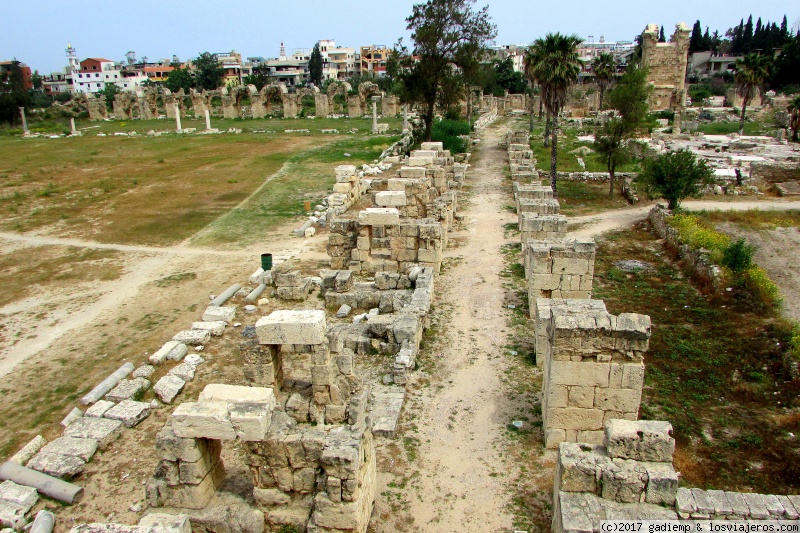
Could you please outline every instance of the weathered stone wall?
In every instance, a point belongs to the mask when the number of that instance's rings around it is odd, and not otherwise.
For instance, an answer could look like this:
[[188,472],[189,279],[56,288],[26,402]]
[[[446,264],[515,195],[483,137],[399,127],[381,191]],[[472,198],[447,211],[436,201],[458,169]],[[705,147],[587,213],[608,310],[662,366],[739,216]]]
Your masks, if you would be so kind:
[[536,351],[544,356],[544,384],[542,407],[546,447],[552,448],[563,442],[601,442],[603,423],[612,418],[635,420],[638,415],[644,376],[643,353],[649,348],[650,322],[649,316],[626,313],[615,316],[608,313],[603,302],[594,300],[560,300],[538,299],[536,303],[536,329],[546,338],[540,339],[537,333]]
[[650,109],[654,111],[670,109],[679,114],[685,108],[685,81],[688,58],[689,39],[691,31],[683,22],[676,26],[675,32],[668,43],[658,43],[659,31],[659,26],[655,24],[649,24],[642,35],[642,65],[648,68],[648,81],[655,86],[650,98]]
[[766,183],[780,183],[794,181],[800,181],[800,162],[796,161],[792,162],[780,163],[769,161],[755,161],[751,163],[750,176],[754,179],[760,180]]
[[531,316],[535,315],[535,303],[540,298],[569,299],[586,299],[591,298],[595,256],[595,241],[589,237],[584,239],[540,240],[529,241],[523,245],[524,264],[528,287]]

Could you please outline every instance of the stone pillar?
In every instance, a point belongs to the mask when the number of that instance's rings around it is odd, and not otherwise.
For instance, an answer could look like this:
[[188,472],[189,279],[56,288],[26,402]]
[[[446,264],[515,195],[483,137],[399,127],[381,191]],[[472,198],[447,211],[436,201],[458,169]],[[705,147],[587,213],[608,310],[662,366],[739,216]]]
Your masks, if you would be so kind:
[[20,112],[22,120],[24,134],[28,134],[29,132],[27,124],[26,116],[24,107],[19,107]]
[[70,118],[70,121],[71,133],[75,134],[76,130],[77,132],[74,118]]
[[209,110],[207,109],[205,109],[204,114],[205,112],[205,117],[206,129],[207,131],[211,130],[210,115]]
[[546,448],[555,448],[562,442],[600,443],[603,439],[603,425],[610,419],[637,420],[644,378],[643,354],[649,348],[650,316],[625,313],[615,316],[606,311],[604,302],[599,300],[549,299],[541,298],[536,301],[536,350],[544,355],[544,370],[542,408]]
[[409,130],[409,125],[407,111],[408,111],[407,106],[408,108],[407,104],[403,104],[403,125],[402,127],[403,131]]
[[180,111],[179,107],[177,103],[174,103],[173,106],[174,106],[174,110],[176,122],[176,131],[180,133],[182,129]]
[[372,133],[378,133],[377,112],[377,103],[381,97],[378,96],[372,96],[372,110],[373,120],[372,129]]

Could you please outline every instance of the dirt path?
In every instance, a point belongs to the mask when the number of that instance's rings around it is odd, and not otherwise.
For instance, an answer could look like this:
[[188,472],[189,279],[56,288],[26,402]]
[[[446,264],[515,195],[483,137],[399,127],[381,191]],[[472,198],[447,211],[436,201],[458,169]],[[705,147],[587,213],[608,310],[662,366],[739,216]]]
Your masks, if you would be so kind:
[[[437,279],[437,313],[441,313],[440,348],[434,348],[435,369],[429,386],[411,394],[403,417],[414,422],[397,439],[407,442],[419,442],[415,460],[410,461],[411,476],[405,509],[388,511],[391,504],[382,494],[378,498],[378,514],[392,514],[391,518],[378,526],[379,531],[462,532],[510,531],[513,519],[506,508],[508,501],[504,479],[516,467],[506,464],[502,454],[502,432],[510,422],[514,406],[501,378],[507,364],[501,355],[508,342],[508,313],[503,304],[505,291],[499,275],[505,267],[501,246],[506,243],[503,224],[514,221],[514,215],[503,209],[508,201],[502,176],[506,153],[497,146],[503,128],[495,125],[484,132],[472,167],[467,174],[475,199],[467,209],[463,246],[449,251],[447,256],[464,258]],[[383,484],[397,482],[395,476],[381,474]]]
[[[226,251],[192,248],[188,246],[189,239],[173,247],[155,247],[100,243],[82,240],[40,236],[0,233],[0,241],[12,242],[26,246],[68,246],[122,251],[130,254],[125,260],[125,272],[119,279],[78,285],[66,291],[38,295],[0,308],[0,317],[9,331],[8,336],[14,338],[14,331],[25,331],[25,335],[18,337],[16,342],[0,346],[0,378],[10,373],[16,366],[74,332],[92,324],[100,317],[129,302],[138,295],[143,287],[168,275],[188,269],[206,269],[216,265],[221,269],[232,267],[231,282],[244,281],[243,277],[257,268],[259,253],[265,249],[274,250],[275,256],[294,256],[318,247],[321,237],[302,239],[289,236],[289,231],[297,224],[293,222],[285,227],[275,231],[273,238],[254,247],[237,251]],[[252,263],[252,271],[241,271],[242,264]],[[36,317],[35,328],[30,328],[32,317]]]
[[[624,228],[646,218],[651,205],[621,210],[610,211],[598,214],[579,217],[570,217],[568,226],[577,227],[574,231],[568,229],[570,235],[584,237],[592,237],[606,232]],[[785,211],[790,210],[800,210],[800,201],[770,200],[731,202],[721,202],[705,200],[684,201],[683,207],[688,210],[704,210],[743,211],[752,209]]]

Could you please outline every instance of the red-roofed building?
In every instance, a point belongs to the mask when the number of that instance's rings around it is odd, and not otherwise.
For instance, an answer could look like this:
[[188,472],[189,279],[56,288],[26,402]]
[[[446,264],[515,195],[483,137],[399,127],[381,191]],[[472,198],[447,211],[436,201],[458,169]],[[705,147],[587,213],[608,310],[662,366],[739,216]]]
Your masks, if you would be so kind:
[[17,63],[21,69],[24,87],[28,90],[33,88],[32,79],[32,73],[30,68],[23,63],[15,61],[4,61],[0,63],[0,78],[4,79],[10,72],[14,64]]

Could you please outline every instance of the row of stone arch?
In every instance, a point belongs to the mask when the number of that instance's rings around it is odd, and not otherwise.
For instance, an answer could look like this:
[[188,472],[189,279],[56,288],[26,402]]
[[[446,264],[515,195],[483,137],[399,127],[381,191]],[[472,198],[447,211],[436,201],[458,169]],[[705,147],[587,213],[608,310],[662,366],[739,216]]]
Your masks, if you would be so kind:
[[[283,83],[264,86],[259,92],[254,85],[248,85],[199,91],[191,89],[188,95],[181,90],[175,93],[163,87],[150,87],[132,91],[124,91],[117,94],[113,104],[114,114],[119,121],[135,118],[148,119],[158,118],[160,106],[168,118],[174,118],[176,103],[182,117],[191,114],[198,118],[204,118],[206,110],[211,113],[215,107],[221,107],[223,118],[237,118],[245,116],[244,108],[249,107],[249,116],[256,118],[271,116],[296,117],[300,115],[305,103],[310,103],[313,98],[314,115],[324,117],[335,113],[357,118],[369,113],[371,109],[368,103],[371,97],[377,97],[383,116],[396,116],[400,111],[399,99],[395,96],[388,96],[382,93],[376,84],[368,82],[360,84],[357,92],[353,92],[351,85],[345,82],[331,83],[325,93],[316,87],[300,88],[291,93]],[[103,119],[106,115],[94,117],[90,115],[90,119]]]

